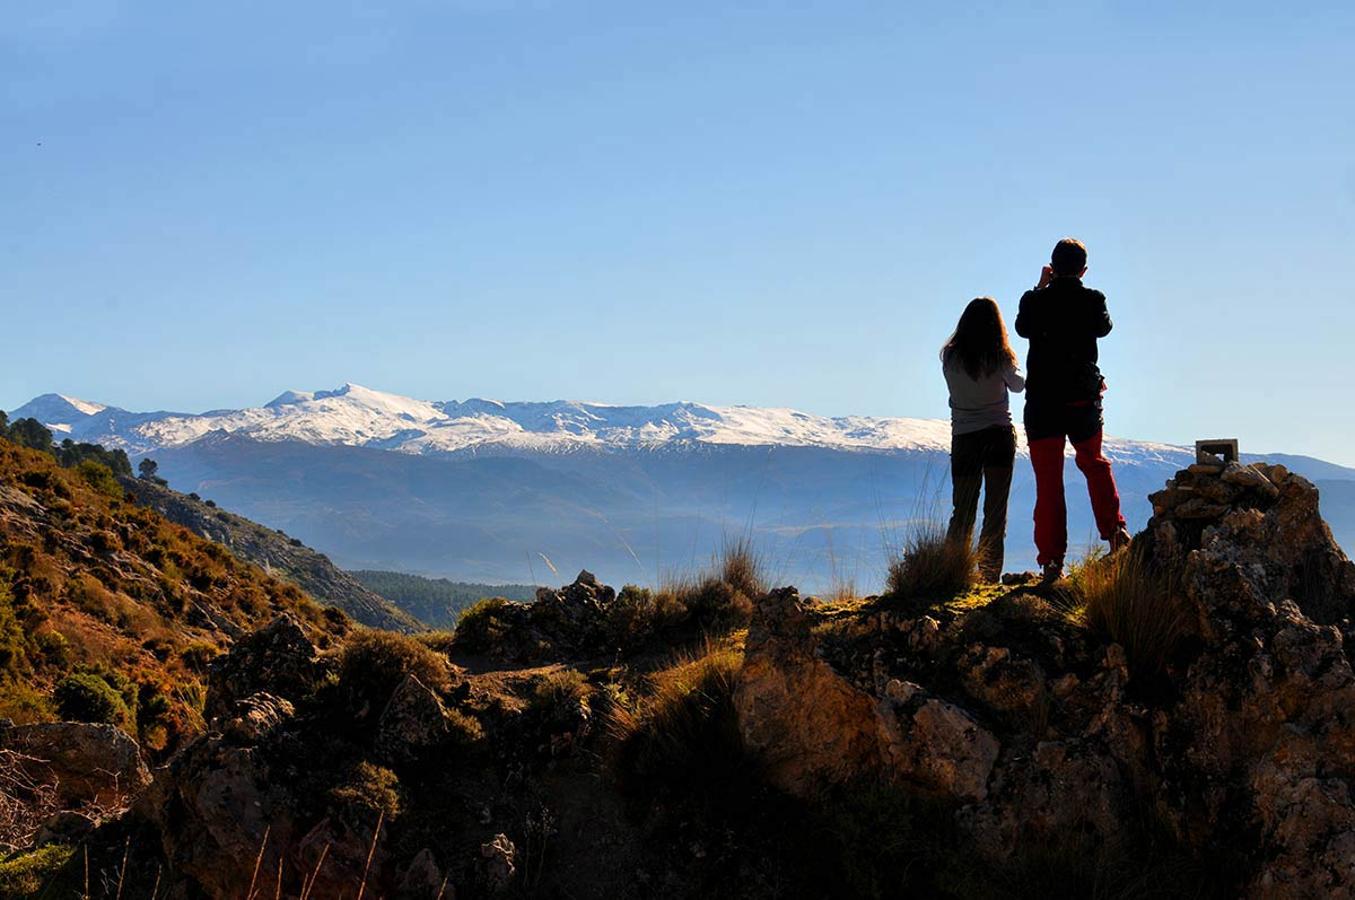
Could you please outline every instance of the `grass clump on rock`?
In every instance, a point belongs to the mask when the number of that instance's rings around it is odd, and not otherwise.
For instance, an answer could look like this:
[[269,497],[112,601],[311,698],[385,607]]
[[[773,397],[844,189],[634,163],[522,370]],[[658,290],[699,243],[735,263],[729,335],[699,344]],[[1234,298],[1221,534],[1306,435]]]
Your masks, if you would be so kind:
[[747,766],[733,695],[743,655],[732,647],[707,647],[705,653],[680,657],[674,665],[648,676],[649,694],[632,705],[616,705],[611,712],[610,731],[615,743],[613,768],[623,785],[635,789],[651,790],[656,787],[680,788],[697,784],[716,790],[738,778]]
[[885,594],[898,600],[934,602],[948,601],[969,592],[977,582],[979,554],[971,541],[950,540],[940,523],[930,522],[914,527],[889,567]]
[[1093,632],[1123,648],[1131,671],[1149,677],[1162,672],[1172,654],[1192,632],[1192,620],[1183,601],[1180,576],[1153,565],[1138,546],[1116,554],[1090,557],[1074,568],[1069,577],[1070,584],[1081,603],[1081,617]]

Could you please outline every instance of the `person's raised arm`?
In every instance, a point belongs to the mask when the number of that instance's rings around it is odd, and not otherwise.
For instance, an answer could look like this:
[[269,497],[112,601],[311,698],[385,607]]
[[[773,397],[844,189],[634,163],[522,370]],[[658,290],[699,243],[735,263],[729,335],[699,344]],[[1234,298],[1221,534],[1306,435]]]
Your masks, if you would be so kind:
[[1097,292],[1095,296],[1095,301],[1092,312],[1091,330],[1098,338],[1107,336],[1111,331],[1113,324],[1108,311],[1105,296]]
[[1016,319],[1013,327],[1018,336],[1029,339],[1034,331],[1034,321],[1035,315],[1033,309],[1034,303],[1033,296],[1035,291],[1027,291],[1021,298]]

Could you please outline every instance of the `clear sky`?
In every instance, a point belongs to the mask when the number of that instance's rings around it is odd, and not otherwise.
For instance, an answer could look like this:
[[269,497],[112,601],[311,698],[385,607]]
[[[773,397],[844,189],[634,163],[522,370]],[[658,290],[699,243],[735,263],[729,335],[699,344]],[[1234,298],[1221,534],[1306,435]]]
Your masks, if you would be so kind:
[[257,406],[285,388],[322,389],[350,381],[423,398],[584,399],[636,404],[672,400],[791,406],[823,414],[946,415],[936,352],[969,297],[994,294],[1010,316],[1058,237],[1075,233],[1091,247],[1089,282],[1107,292],[1117,329],[1103,345],[1111,432],[1149,440],[1238,435],[1247,449],[1304,452],[1355,465],[1355,6],[1344,3],[1148,2],[1003,4],[806,2],[271,2],[191,3],[142,0],[9,0],[0,21],[0,408],[52,390],[137,409]]

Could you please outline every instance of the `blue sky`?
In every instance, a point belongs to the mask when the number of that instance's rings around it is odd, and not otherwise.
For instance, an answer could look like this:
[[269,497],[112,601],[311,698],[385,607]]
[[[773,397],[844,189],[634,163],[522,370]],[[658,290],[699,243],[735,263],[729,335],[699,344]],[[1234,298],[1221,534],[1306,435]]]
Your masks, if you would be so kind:
[[1079,234],[1091,247],[1089,282],[1107,292],[1117,329],[1103,346],[1110,431],[1173,442],[1235,434],[1247,449],[1304,452],[1355,465],[1355,287],[1355,14],[1348,5],[1165,2],[1000,4],[615,2],[207,3],[17,0],[0,21],[0,297],[5,323],[0,408],[50,389],[133,408],[202,409],[263,403],[284,388],[327,388],[349,381],[426,398],[585,399],[642,404],[675,399],[792,406],[823,414],[946,415],[935,351],[972,295],[994,294],[1010,315],[1058,236]]

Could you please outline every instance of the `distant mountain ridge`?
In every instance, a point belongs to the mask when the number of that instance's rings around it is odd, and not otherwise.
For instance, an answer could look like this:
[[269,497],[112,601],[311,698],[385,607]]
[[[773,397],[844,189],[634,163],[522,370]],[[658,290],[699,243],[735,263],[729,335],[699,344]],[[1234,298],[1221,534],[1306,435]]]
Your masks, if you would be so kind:
[[[12,418],[34,415],[65,437],[126,449],[133,456],[153,455],[175,489],[197,492],[246,517],[296,536],[346,569],[394,570],[489,584],[554,582],[585,568],[614,583],[651,583],[701,567],[730,535],[750,536],[769,560],[772,576],[815,592],[848,582],[865,591],[878,588],[887,555],[914,520],[948,513],[949,424],[939,419],[814,416],[792,410],[710,406],[685,402],[638,408],[573,402],[424,401],[346,384],[332,391],[287,391],[262,407],[195,414],[131,411],[56,395],[45,395],[14,411]],[[1195,458],[1192,448],[1111,437],[1107,442],[1130,523],[1136,528],[1152,513],[1146,497]],[[1034,564],[1030,525],[1034,494],[1029,465],[1021,463],[1013,480],[1007,567],[1020,570]],[[1355,548],[1355,502],[1348,491],[1323,489],[1324,511],[1343,545]],[[1077,547],[1096,540],[1079,473],[1068,464],[1070,533]],[[1355,470],[1300,456],[1266,456],[1315,481],[1355,484]]]
[[[40,396],[10,413],[12,418],[32,416],[62,434],[139,454],[188,444],[214,433],[226,433],[263,441],[299,441],[310,444],[356,446],[418,454],[452,454],[490,448],[544,452],[653,449],[688,444],[731,446],[787,446],[869,451],[947,452],[950,438],[949,422],[942,419],[855,416],[823,417],[783,408],[719,407],[685,401],[651,406],[620,406],[572,401],[511,402],[477,399],[462,401],[424,401],[349,384],[325,392],[286,391],[262,407],[201,413],[135,412],[54,394]],[[1113,455],[1182,460],[1185,448],[1151,442],[1111,440],[1107,447]]]

